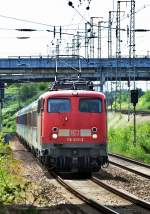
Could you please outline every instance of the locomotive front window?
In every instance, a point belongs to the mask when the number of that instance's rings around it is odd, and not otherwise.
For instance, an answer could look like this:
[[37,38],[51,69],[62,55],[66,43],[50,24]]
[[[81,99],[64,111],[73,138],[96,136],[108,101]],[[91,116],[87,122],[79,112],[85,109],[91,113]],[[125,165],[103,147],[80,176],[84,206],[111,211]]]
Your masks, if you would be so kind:
[[49,99],[48,102],[48,112],[52,113],[63,112],[69,112],[71,111],[71,107],[70,100],[68,99]]
[[102,101],[99,99],[80,99],[79,104],[79,111],[81,112],[85,112],[98,113],[102,112]]

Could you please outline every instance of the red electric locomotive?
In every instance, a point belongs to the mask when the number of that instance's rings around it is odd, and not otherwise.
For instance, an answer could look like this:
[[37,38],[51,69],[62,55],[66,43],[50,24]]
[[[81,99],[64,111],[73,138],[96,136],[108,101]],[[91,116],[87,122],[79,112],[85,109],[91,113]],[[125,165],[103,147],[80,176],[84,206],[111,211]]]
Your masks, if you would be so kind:
[[65,172],[81,172],[90,173],[94,171],[98,171],[102,165],[107,164],[108,160],[107,151],[107,128],[105,96],[101,93],[93,90],[93,86],[91,82],[77,81],[59,81],[54,84],[51,91],[49,91],[40,96],[39,99],[28,106],[17,112],[17,133],[26,143],[35,154],[45,163],[53,167],[58,171]]

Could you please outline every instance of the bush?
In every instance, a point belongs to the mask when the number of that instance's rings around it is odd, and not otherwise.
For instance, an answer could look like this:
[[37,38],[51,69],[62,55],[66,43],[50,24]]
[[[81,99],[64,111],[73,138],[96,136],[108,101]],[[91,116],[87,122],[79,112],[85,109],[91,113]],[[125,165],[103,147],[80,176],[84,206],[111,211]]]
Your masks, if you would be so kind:
[[28,99],[36,95],[37,93],[37,86],[34,84],[31,85],[31,84],[27,85],[23,85],[20,90],[20,100],[23,101]]

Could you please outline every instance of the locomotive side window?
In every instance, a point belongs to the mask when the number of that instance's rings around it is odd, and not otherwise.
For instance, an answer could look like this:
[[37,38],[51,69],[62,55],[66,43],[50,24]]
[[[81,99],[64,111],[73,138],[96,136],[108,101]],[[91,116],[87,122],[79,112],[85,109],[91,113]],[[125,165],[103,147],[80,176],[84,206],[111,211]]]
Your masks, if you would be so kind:
[[64,99],[60,98],[62,99],[49,99],[48,102],[48,112],[52,113],[63,112],[69,112],[71,111],[71,107],[70,100],[68,99]]
[[90,98],[86,99],[86,98],[84,99],[80,99],[79,104],[79,111],[81,112],[85,112],[98,113],[102,112],[102,101],[99,99],[88,99]]

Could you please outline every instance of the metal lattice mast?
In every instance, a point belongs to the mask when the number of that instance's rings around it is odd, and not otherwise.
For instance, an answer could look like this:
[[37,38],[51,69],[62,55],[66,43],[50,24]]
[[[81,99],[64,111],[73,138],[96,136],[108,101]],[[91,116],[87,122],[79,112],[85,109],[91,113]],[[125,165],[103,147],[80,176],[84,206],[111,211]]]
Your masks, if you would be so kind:
[[[129,48],[129,57],[130,59],[133,58],[133,63],[132,65],[134,69],[134,65],[135,51],[135,0],[131,0],[131,4],[130,17],[130,22],[129,37],[130,41]],[[135,87],[135,74],[134,76],[134,89]]]
[[120,38],[121,34],[120,33],[121,28],[120,25],[120,1],[118,1],[117,3],[117,7],[116,22],[116,57],[117,59],[121,57],[121,47],[120,40],[121,42]]
[[85,23],[85,58],[88,58],[88,23]]
[[108,26],[108,58],[112,58],[112,21],[111,12],[113,11],[109,11],[109,15]]
[[80,38],[79,31],[77,31],[77,35],[76,44],[76,53],[78,57],[79,55],[79,51],[80,53],[79,49],[80,51]]
[[119,0],[117,6],[119,7],[117,8],[118,14],[118,54],[117,65],[118,71],[120,75],[119,88],[120,88],[119,91],[120,89],[119,94],[119,102],[120,112],[121,110],[121,70],[119,68],[119,61],[121,57],[121,25],[120,14],[121,16],[120,12],[121,14],[120,7],[120,3],[121,3]]
[[[131,59],[133,59],[133,62],[132,67],[134,68],[134,64],[135,52],[135,0],[131,0],[131,4],[130,15],[130,22],[129,37],[129,51],[130,65],[131,63]],[[130,88],[130,70],[129,72],[129,90]],[[135,74],[134,76],[134,89],[135,87]],[[134,70],[136,69],[132,69]]]
[[[112,14],[110,10],[109,12],[108,25],[108,58],[112,58],[112,19],[111,14]],[[111,80],[111,94],[112,92],[112,78]],[[111,101],[111,112],[112,110],[112,99]]]
[[92,16],[90,22],[91,26],[90,39],[90,58],[94,58],[94,29],[93,22],[93,18]]
[[120,56],[121,58],[121,49],[120,40],[121,42],[120,37],[120,1],[117,2],[117,6],[116,21],[116,64],[117,62],[116,69],[116,73],[115,77],[116,81],[115,98],[115,112],[117,108],[117,106],[116,106],[117,104],[117,99],[118,83],[118,69],[119,65],[118,67],[119,61]]
[[[132,66],[134,74],[134,90],[135,88],[135,69],[134,65],[135,51],[135,0],[131,0],[130,18],[130,22],[129,35],[129,52],[130,66]],[[130,86],[131,88],[130,83],[131,79],[130,68],[129,71],[128,86],[128,122],[130,119]],[[131,59],[133,59],[133,64],[131,64]]]
[[[117,13],[117,11],[109,11],[108,27],[108,58],[112,58],[112,13]],[[113,90],[113,86],[112,77],[111,80],[111,93]],[[111,103],[111,111],[113,109],[112,106],[112,100]],[[115,93],[115,100],[116,98],[116,91]],[[116,30],[116,35],[117,33],[117,28]],[[117,78],[117,74],[116,72],[116,76]],[[117,70],[116,71],[117,73]],[[113,98],[112,99],[113,101]]]
[[102,21],[99,21],[98,24],[98,58],[101,58],[101,25]]
[[129,57],[131,58],[135,58],[135,0],[131,0],[131,4],[130,17],[130,28],[129,33],[130,43],[129,47],[130,45],[129,52]]
[[75,56],[75,35],[74,38],[72,40],[72,56]]
[[[135,57],[135,0],[131,0],[131,8],[130,23],[130,50],[129,54],[131,55],[129,55],[132,59],[133,57],[133,64],[132,64],[134,75],[134,80],[133,78],[134,84],[134,91],[136,87],[135,84],[135,59],[134,61]],[[136,108],[134,104],[134,126],[133,124],[134,128],[134,139],[133,144],[136,145]]]
[[59,57],[60,49],[59,44],[59,40],[57,38],[56,49],[56,56]]

